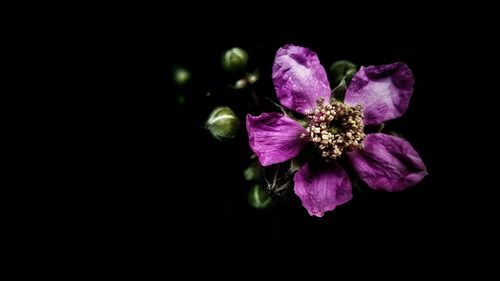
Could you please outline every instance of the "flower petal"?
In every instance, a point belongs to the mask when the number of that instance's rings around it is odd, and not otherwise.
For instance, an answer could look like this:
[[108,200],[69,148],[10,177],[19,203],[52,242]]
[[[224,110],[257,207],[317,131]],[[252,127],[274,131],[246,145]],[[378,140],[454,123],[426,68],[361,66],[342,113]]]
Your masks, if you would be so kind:
[[391,192],[402,190],[419,182],[427,174],[426,168],[419,155],[407,141],[401,138],[379,133],[367,135],[364,141],[364,149],[347,153],[353,167],[364,182],[365,181],[372,189],[384,189]]
[[365,125],[378,124],[398,117],[404,114],[408,107],[413,90],[414,79],[410,69],[404,63],[398,62],[392,64],[377,66],[362,67],[353,78],[347,90],[344,102],[351,105],[361,104],[363,106],[364,120]]
[[249,144],[263,166],[266,166],[286,161],[296,156],[302,150],[308,139],[299,137],[304,133],[307,134],[307,131],[298,123],[292,119],[279,113],[264,113],[259,116],[255,116],[247,115],[246,124],[249,137]]
[[352,199],[352,190],[351,183],[346,172],[335,162],[331,163],[307,163],[294,175],[294,189],[295,193],[301,200],[303,205],[311,216],[315,216],[322,217],[326,211],[334,210],[337,205],[343,204]]
[[292,45],[286,45],[278,50],[274,62],[272,76],[277,96],[283,106],[300,113],[304,113],[306,110],[315,109],[317,99],[322,98],[329,102],[331,91],[325,68],[321,65],[316,53],[306,48]]

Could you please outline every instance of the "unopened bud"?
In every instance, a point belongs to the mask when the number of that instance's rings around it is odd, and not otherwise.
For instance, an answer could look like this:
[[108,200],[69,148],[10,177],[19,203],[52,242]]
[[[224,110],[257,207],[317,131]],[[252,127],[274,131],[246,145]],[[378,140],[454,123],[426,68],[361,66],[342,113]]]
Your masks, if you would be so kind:
[[248,61],[248,55],[246,51],[240,48],[235,47],[225,52],[222,57],[222,62],[223,68],[227,71],[231,72],[238,71],[245,69],[246,66]]
[[249,83],[252,84],[253,84],[258,81],[259,77],[259,74],[257,70],[256,72],[247,74],[246,77]]
[[244,171],[244,175],[245,179],[249,181],[254,180],[259,180],[261,177],[261,167],[258,161],[256,160],[254,160]]
[[239,127],[240,123],[238,118],[233,111],[229,107],[225,106],[221,106],[214,109],[210,115],[206,123],[206,127],[216,139],[221,140],[234,138]]
[[343,101],[345,97],[345,94],[347,87],[345,80],[343,79],[332,91],[332,98],[337,99],[335,100]]
[[357,66],[351,62],[350,62],[346,60],[341,60],[332,64],[330,68],[330,72],[333,78],[335,85],[339,84],[343,79],[347,83],[349,83],[353,76],[356,74],[357,70]]
[[184,85],[185,84],[190,80],[191,76],[188,70],[184,68],[180,67],[175,69],[173,74],[173,78],[176,84],[180,85]]
[[260,185],[257,184],[253,186],[249,192],[248,199],[251,206],[257,209],[262,209],[267,207],[271,204],[272,200],[272,198],[262,189]]
[[246,79],[241,79],[237,81],[233,87],[236,89],[240,89],[245,88],[248,84],[248,83]]

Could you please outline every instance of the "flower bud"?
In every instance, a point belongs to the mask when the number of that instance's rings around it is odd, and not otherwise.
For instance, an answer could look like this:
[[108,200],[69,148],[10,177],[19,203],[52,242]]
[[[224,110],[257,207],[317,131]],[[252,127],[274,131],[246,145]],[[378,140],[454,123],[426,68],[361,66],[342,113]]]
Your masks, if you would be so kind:
[[235,47],[225,52],[222,57],[222,63],[223,67],[226,71],[231,72],[237,71],[245,69],[246,66],[248,61],[248,55],[246,51],[240,48]]
[[174,70],[173,77],[174,82],[178,85],[183,85],[187,83],[190,80],[191,76],[188,70],[184,68],[180,67]]
[[241,89],[247,87],[248,83],[246,79],[241,79],[237,81],[233,87],[233,88],[237,89]]
[[244,171],[244,178],[249,181],[254,180],[259,180],[261,177],[261,167],[258,161],[256,160],[254,160]]
[[262,188],[259,184],[255,184],[250,190],[248,196],[249,204],[253,207],[257,209],[262,209],[267,207],[271,204],[272,200],[272,199]]
[[336,100],[343,101],[345,97],[345,93],[347,89],[347,86],[345,80],[341,80],[341,81],[332,91],[332,98],[335,98]]
[[347,84],[348,83],[349,83],[353,76],[356,74],[357,70],[357,66],[351,62],[350,62],[346,60],[341,60],[332,64],[330,68],[330,72],[333,78],[333,80],[336,85],[340,83],[344,78]]
[[213,110],[208,119],[205,126],[211,133],[213,137],[219,140],[230,139],[234,138],[236,134],[237,129],[239,128],[240,122],[238,118],[235,114],[229,107],[225,106],[219,106]]
[[247,81],[251,84],[253,84],[257,82],[259,78],[259,72],[257,71],[253,73],[248,73],[246,76]]

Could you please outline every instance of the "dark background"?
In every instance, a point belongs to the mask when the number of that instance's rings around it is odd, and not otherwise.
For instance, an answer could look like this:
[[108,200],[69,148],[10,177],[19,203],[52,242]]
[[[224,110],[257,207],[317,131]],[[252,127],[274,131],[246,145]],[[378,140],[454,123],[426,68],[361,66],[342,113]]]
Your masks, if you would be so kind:
[[[438,89],[441,84],[435,58],[447,52],[430,42],[424,32],[407,29],[403,33],[393,29],[386,32],[363,30],[354,27],[353,31],[321,29],[293,24],[280,29],[256,27],[199,26],[195,29],[183,28],[140,28],[133,31],[138,36],[134,44],[140,45],[139,57],[127,66],[134,68],[136,77],[125,83],[131,87],[119,100],[124,102],[121,110],[126,112],[124,132],[127,143],[135,147],[119,157],[129,166],[124,176],[126,184],[118,191],[115,198],[121,207],[117,208],[110,219],[112,225],[118,222],[126,226],[126,231],[156,241],[171,235],[186,240],[236,240],[311,241],[329,244],[377,243],[396,248],[429,242],[446,242],[451,228],[462,215],[453,186],[443,183],[439,170],[435,163],[437,150],[444,142],[443,138],[431,132],[439,131],[444,113],[439,111],[440,103],[435,97],[444,94]],[[326,69],[336,60],[347,59],[359,65],[377,65],[401,61],[408,64],[415,78],[414,92],[408,111],[400,118],[386,123],[388,129],[401,133],[419,153],[428,169],[429,175],[419,184],[399,193],[375,192],[362,184],[362,191],[355,191],[353,200],[320,218],[310,217],[297,199],[281,201],[264,210],[256,210],[247,203],[247,194],[252,184],[244,180],[242,173],[249,163],[250,150],[243,123],[235,140],[224,142],[215,141],[203,127],[204,122],[213,108],[219,105],[230,105],[244,121],[249,92],[241,91],[237,92],[225,86],[235,78],[223,72],[219,59],[226,49],[239,46],[249,52],[250,66],[259,68],[261,76],[256,88],[261,94],[274,97],[271,70],[275,54],[278,48],[288,43],[308,47],[317,53]],[[172,72],[175,66],[186,67],[193,75],[187,86],[179,87],[172,82]],[[178,104],[177,97],[180,92],[188,98],[185,104]],[[387,31],[386,24],[380,23],[383,30]]]

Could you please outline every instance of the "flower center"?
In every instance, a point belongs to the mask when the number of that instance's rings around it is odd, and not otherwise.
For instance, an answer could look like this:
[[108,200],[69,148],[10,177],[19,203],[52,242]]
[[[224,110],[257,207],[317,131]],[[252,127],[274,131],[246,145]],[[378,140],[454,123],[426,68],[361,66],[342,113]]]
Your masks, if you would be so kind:
[[327,160],[333,160],[342,155],[343,151],[346,149],[349,151],[357,148],[361,149],[365,136],[364,132],[362,106],[358,105],[353,107],[347,105],[339,101],[333,100],[329,103],[324,103],[324,99],[318,99],[316,108],[312,111],[308,111],[305,113],[308,119],[308,125],[306,128],[309,138],[320,151],[322,157]]

